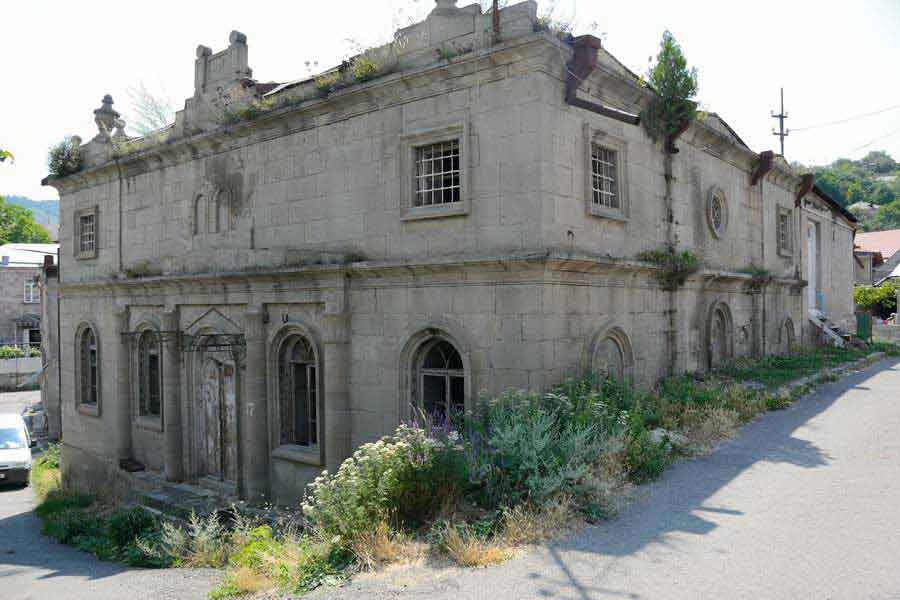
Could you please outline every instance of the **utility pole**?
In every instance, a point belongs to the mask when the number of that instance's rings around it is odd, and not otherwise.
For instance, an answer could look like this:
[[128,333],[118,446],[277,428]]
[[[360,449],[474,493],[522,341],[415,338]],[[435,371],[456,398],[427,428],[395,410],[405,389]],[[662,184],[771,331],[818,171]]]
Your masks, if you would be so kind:
[[784,122],[788,115],[784,109],[784,98],[783,87],[781,88],[780,105],[780,111],[777,115],[771,110],[771,117],[779,120],[779,128],[777,132],[773,127],[772,133],[780,138],[780,148],[782,157],[784,157],[784,138],[789,135],[789,130],[785,130],[784,126]]

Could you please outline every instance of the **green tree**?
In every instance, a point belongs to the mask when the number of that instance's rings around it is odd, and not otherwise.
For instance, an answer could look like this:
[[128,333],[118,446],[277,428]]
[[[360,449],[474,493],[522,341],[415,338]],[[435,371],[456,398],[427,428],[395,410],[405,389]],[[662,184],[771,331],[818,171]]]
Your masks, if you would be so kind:
[[688,68],[686,59],[680,46],[668,30],[663,33],[659,52],[655,63],[648,72],[648,81],[656,95],[641,113],[641,121],[648,135],[655,141],[666,141],[679,131],[684,123],[689,123],[696,118],[697,105],[693,100],[698,90],[697,68]]
[[[34,220],[34,217],[30,210],[18,206],[7,204],[1,195],[0,198],[0,243],[48,243],[52,241],[46,230]],[[0,148],[0,163],[8,158],[12,160],[12,154]]]
[[46,230],[34,220],[32,212],[24,207],[8,204],[0,196],[0,243],[48,243],[52,241]]
[[880,207],[873,218],[866,224],[866,228],[871,231],[875,231],[895,229],[900,229],[900,200],[895,200]]

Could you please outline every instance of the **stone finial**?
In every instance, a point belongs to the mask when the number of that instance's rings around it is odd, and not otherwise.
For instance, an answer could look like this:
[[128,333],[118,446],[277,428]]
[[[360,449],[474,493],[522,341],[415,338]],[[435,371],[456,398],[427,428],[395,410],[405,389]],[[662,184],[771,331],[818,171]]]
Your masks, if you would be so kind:
[[115,131],[112,138],[119,140],[124,140],[128,138],[125,132],[126,121],[120,117],[115,120]]
[[102,106],[98,109],[94,110],[95,122],[98,127],[98,134],[97,138],[105,139],[109,137],[113,131],[120,116],[118,112],[113,109],[113,98],[108,94],[102,98]]
[[235,30],[230,33],[229,38],[229,44],[233,45],[234,44],[247,44],[247,39],[246,35],[238,31]]
[[436,0],[436,6],[433,10],[431,14],[451,14],[457,12],[457,0]]
[[212,53],[212,49],[206,46],[202,45],[198,45],[196,52],[196,58],[209,57]]

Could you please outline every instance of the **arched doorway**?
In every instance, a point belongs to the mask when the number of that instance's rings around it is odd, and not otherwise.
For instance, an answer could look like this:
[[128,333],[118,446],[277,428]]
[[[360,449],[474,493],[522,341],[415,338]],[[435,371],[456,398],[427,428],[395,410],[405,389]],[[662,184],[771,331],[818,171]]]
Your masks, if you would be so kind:
[[199,357],[199,385],[195,386],[196,393],[197,453],[198,476],[236,485],[238,478],[237,423],[237,404],[236,367],[230,353],[222,351],[211,351],[201,350]]
[[780,335],[780,344],[779,351],[783,354],[790,354],[796,345],[796,336],[793,321],[787,316],[781,326]]
[[726,303],[720,302],[713,306],[709,318],[707,330],[708,334],[708,368],[713,369],[719,368],[730,362],[733,357],[733,325],[730,311]]

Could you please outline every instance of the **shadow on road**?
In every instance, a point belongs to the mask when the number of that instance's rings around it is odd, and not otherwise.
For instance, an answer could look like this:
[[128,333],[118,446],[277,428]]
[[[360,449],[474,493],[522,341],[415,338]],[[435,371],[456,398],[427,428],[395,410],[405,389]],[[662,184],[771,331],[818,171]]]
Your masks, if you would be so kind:
[[34,579],[47,579],[60,576],[77,576],[81,578],[99,579],[119,574],[132,569],[118,564],[100,561],[94,556],[71,547],[59,544],[42,535],[40,522],[33,512],[34,497],[32,488],[6,484],[0,487],[0,573],[0,597],[4,597],[2,587],[5,578],[36,570]]
[[[650,544],[668,546],[667,537],[675,531],[704,536],[718,526],[704,517],[704,513],[726,514],[740,519],[744,513],[726,507],[705,505],[706,501],[746,470],[761,462],[786,463],[807,469],[814,469],[827,465],[831,458],[816,445],[793,435],[795,431],[826,410],[851,389],[869,389],[862,384],[882,371],[897,370],[900,360],[889,359],[821,387],[783,411],[766,413],[740,430],[735,439],[725,443],[710,455],[676,462],[658,481],[639,488],[631,505],[616,519],[584,530],[577,535],[552,546],[548,549],[560,572],[555,575],[533,571],[529,575],[538,594],[545,597],[583,599],[603,597],[639,598],[636,594],[588,585],[573,574],[575,563],[591,560],[590,554],[624,558],[639,553]],[[604,570],[592,569],[591,582],[604,581],[604,571],[615,567],[615,559]]]

